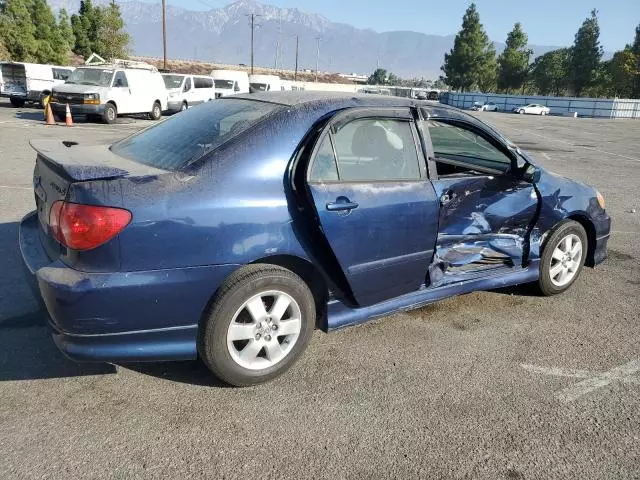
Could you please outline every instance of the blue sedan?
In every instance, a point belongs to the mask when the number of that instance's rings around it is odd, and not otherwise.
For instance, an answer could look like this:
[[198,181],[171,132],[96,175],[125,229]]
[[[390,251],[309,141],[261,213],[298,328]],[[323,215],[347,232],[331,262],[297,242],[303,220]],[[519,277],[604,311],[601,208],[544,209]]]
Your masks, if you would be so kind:
[[37,154],[33,180],[36,209],[21,221],[19,240],[25,267],[48,312],[56,344],[70,359],[112,362],[202,359],[221,380],[242,387],[268,381],[286,371],[304,351],[315,328],[333,330],[473,291],[529,283],[545,296],[563,292],[576,281],[584,265],[592,267],[604,261],[611,223],[602,197],[595,189],[544,170],[492,127],[457,109],[410,99],[296,92],[269,92],[225,98],[194,108],[109,146],[47,140],[31,142]]

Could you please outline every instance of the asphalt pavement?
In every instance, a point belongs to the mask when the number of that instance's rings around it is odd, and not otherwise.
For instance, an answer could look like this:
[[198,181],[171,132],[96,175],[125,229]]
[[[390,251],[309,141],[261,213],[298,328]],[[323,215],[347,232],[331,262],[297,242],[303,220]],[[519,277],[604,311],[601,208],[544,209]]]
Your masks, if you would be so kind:
[[24,281],[17,244],[17,226],[21,217],[35,207],[31,179],[35,155],[28,145],[29,139],[45,137],[82,141],[113,141],[149,124],[147,120],[129,119],[112,126],[78,122],[74,128],[43,125],[40,109],[13,109],[0,99],[0,416],[0,479],[261,478],[471,478],[475,479],[640,478],[640,196],[640,121],[600,120],[479,113],[549,169],[599,187],[614,221],[608,260],[595,270],[586,269],[575,285],[563,295],[544,299],[523,288],[471,294],[447,300],[431,306],[329,334],[316,332],[304,356],[284,377],[266,385],[244,389],[226,388],[198,362],[127,365],[77,364],[65,359],[53,345],[43,316]]

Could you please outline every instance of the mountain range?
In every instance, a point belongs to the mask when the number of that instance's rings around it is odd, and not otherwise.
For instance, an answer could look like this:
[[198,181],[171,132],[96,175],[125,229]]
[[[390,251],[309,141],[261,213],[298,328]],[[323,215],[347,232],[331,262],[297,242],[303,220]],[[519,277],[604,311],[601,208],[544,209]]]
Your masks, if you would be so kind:
[[[423,77],[430,79],[438,78],[445,53],[452,48],[455,35],[441,36],[408,31],[377,32],[369,29],[359,29],[347,24],[333,22],[319,14],[308,13],[296,8],[281,8],[248,0],[238,0],[224,7],[205,11],[193,11],[171,5],[167,6],[167,57],[174,59],[187,59],[230,64],[250,64],[250,25],[249,14],[256,14],[254,49],[254,62],[257,66],[293,69],[295,64],[296,35],[299,39],[299,69],[315,69],[317,57],[320,71],[369,74],[378,66],[405,78]],[[144,56],[162,56],[162,4],[131,0],[119,2],[126,29],[132,39],[132,54]],[[64,7],[70,15],[78,11],[80,0],[48,0],[54,11]],[[559,47],[530,45],[536,56]],[[494,42],[498,53],[504,48],[504,43]],[[93,0],[97,4],[104,4],[111,0]]]

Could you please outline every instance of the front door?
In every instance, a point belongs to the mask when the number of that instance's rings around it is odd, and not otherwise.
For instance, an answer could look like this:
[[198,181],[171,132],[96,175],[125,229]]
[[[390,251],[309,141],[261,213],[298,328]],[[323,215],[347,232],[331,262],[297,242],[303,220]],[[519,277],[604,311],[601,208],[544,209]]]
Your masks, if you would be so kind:
[[434,189],[427,179],[425,163],[418,148],[417,135],[409,108],[391,112],[363,113],[344,120],[335,119],[331,126],[319,139],[314,151],[308,175],[308,185],[315,207],[317,221],[328,245],[345,276],[356,302],[360,305],[369,305],[416,290],[424,283],[426,272],[431,261],[437,232],[438,204]]
[[532,183],[524,180],[518,170],[516,159],[510,151],[496,139],[474,126],[463,122],[430,119],[424,123],[428,130],[433,152],[430,162],[435,163],[436,174],[432,182],[440,201],[439,230],[434,261],[429,272],[431,285],[435,286],[491,274],[498,269],[522,268],[527,255],[530,229],[535,219],[538,200]]
[[112,84],[112,88],[110,93],[111,99],[115,101],[117,108],[118,114],[137,113],[133,101],[132,95],[127,76],[124,71],[117,71],[114,76]]

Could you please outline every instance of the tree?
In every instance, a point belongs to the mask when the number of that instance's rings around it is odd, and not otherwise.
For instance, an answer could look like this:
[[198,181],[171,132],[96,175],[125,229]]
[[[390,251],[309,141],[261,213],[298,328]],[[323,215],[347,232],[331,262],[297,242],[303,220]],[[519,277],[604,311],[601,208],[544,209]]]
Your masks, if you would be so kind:
[[72,15],[71,22],[75,40],[74,52],[86,58],[94,52],[99,54],[103,53],[102,40],[99,35],[100,27],[103,22],[103,12],[101,8],[94,6],[90,0],[81,0],[78,14]]
[[584,90],[594,82],[595,77],[603,52],[599,42],[599,37],[600,31],[597,16],[597,10],[593,9],[591,13],[591,16],[585,20],[575,36],[574,44],[571,50],[569,66],[569,77],[571,86],[576,96],[581,96]]
[[404,82],[403,81],[400,77],[397,76],[393,73],[389,73],[386,83],[389,85],[400,85]]
[[623,50],[616,52],[611,60],[605,63],[610,83],[609,88],[611,95],[624,98],[629,98],[633,96],[635,75],[638,59],[629,46]]
[[455,89],[466,91],[480,83],[487,84],[487,76],[491,63],[495,63],[495,51],[481,23],[475,4],[471,3],[463,17],[462,27],[455,38],[453,49],[444,57],[444,63],[441,69],[444,73],[443,79],[445,83]]
[[480,91],[484,93],[496,90],[497,85],[497,71],[496,52],[492,43],[484,55],[484,60],[480,65],[477,78],[476,83]]
[[381,68],[377,68],[373,73],[367,80],[367,84],[372,85],[382,85],[386,84],[387,80],[387,70]]
[[4,40],[0,39],[0,61],[9,60],[10,60],[10,54],[4,43]]
[[640,23],[636,28],[634,42],[631,47],[631,52],[635,55],[636,59],[636,63],[635,68],[633,85],[632,94],[632,98],[640,98]]
[[521,24],[519,22],[514,25],[513,30],[508,34],[504,51],[498,58],[497,86],[500,90],[504,90],[508,94],[512,89],[517,90],[522,87],[526,79],[529,68],[529,60],[533,50],[527,48],[528,37],[521,28]]
[[65,39],[59,29],[52,11],[45,0],[31,0],[31,18],[33,23],[36,27],[34,35],[37,45],[35,55],[35,60],[39,63],[46,63],[63,64],[67,63],[70,46]]
[[32,21],[29,8],[30,0],[5,0],[0,5],[0,39],[8,52],[11,59],[15,61],[22,61],[31,62],[36,60],[36,53],[38,45],[35,36],[36,27]]
[[75,45],[75,38],[73,30],[67,12],[64,8],[61,8],[58,14],[58,28],[61,35],[68,45],[72,49]]
[[129,35],[124,30],[124,24],[119,7],[113,0],[105,9],[98,35],[100,45],[102,50],[99,54],[105,58],[109,59],[116,58],[127,58],[130,39]]
[[546,52],[545,54],[536,58],[531,68],[531,74],[533,82],[536,87],[539,94],[544,95],[552,94],[558,96],[563,95],[566,91],[568,84],[568,69],[570,50],[566,48]]

